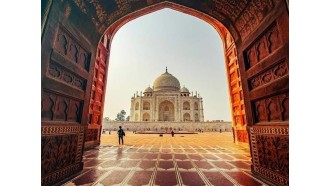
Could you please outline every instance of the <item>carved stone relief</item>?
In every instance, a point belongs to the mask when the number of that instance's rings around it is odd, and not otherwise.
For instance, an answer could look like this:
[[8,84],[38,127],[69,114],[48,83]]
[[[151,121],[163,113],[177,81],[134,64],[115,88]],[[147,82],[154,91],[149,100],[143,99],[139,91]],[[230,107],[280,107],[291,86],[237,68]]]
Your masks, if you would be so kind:
[[56,62],[51,62],[47,71],[48,75],[49,76],[66,84],[72,86],[81,90],[85,90],[86,81],[85,79],[78,76],[61,66],[55,63]]
[[67,135],[55,136],[51,137],[47,136],[42,137],[41,144],[41,163],[43,168],[42,169],[42,176],[44,176],[53,172],[59,169],[61,169],[74,163],[75,163],[75,160],[77,148],[77,143],[78,139],[77,134],[70,134],[72,135]]
[[80,101],[60,95],[54,94],[56,93],[51,93],[44,91],[43,90],[42,96],[41,115],[42,120],[47,121],[53,120],[60,121],[67,121],[80,122],[80,118],[82,107],[82,101]]
[[88,129],[86,130],[85,141],[97,141],[98,139],[98,133],[99,129]]
[[41,142],[41,163],[42,185],[50,185],[57,182],[66,177],[67,172],[71,172],[73,173],[77,171],[81,168],[81,157],[83,141],[83,135],[84,127],[80,126],[53,126],[42,126],[41,131],[42,135]]
[[279,95],[278,95],[268,98],[260,100],[253,102],[253,106],[255,114],[255,123],[263,122],[280,121],[288,121],[289,109],[288,101],[289,97],[289,93],[284,93]]
[[250,34],[248,33],[250,33],[257,28],[257,27],[267,14],[274,6],[273,2],[270,0],[253,0],[248,3],[245,9],[235,22],[235,25],[244,41],[244,39]]
[[276,182],[280,185],[288,185],[289,169],[289,136],[288,127],[253,127],[250,129],[251,141],[251,148],[252,156],[254,164],[254,171],[255,171],[265,176],[270,177]]
[[250,89],[251,90],[255,89],[262,85],[271,83],[272,82],[277,79],[282,77],[286,75],[288,75],[289,72],[287,60],[284,60],[271,68],[265,69],[264,72],[259,75],[248,80]]
[[89,70],[89,58],[90,54],[79,44],[78,45],[77,39],[76,39],[67,31],[63,28],[59,27],[56,40],[55,41],[54,45],[54,49],[64,56],[64,57],[68,59],[74,63],[76,63],[80,66],[87,71]]
[[239,142],[243,142],[248,143],[249,141],[248,134],[246,130],[236,130],[237,136],[237,138]]
[[272,24],[271,25],[254,43],[253,43],[247,49],[244,53],[246,57],[246,64],[245,64],[247,69],[251,68],[253,66],[271,54],[278,48],[282,45],[282,43],[278,33],[278,28],[276,22]]

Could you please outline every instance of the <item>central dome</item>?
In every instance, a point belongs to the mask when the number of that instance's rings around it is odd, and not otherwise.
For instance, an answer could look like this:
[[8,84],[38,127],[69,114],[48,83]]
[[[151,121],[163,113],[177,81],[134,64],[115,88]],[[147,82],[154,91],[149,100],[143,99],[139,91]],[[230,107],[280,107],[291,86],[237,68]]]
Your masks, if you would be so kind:
[[180,83],[177,78],[172,75],[171,74],[167,72],[167,68],[166,71],[166,72],[162,74],[155,80],[153,85],[154,91],[161,91],[165,90],[166,91],[170,90],[175,91],[180,91]]

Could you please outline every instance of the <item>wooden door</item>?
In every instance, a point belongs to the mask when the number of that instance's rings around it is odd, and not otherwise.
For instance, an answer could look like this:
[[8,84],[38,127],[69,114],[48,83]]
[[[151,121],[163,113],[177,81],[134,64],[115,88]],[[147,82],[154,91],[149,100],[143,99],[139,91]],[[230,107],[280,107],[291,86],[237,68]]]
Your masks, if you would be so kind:
[[238,46],[238,56],[240,64],[240,72],[242,81],[244,81],[243,86],[244,99],[246,108],[246,115],[248,126],[249,140],[253,164],[252,171],[255,175],[278,185],[288,185],[289,179],[289,43],[288,10],[284,2],[278,3],[255,29],[250,31],[243,40],[242,44]]
[[95,41],[86,34],[89,32],[95,32],[92,27],[88,29],[88,19],[84,20],[84,24],[86,27],[85,33],[78,28],[82,21],[74,21],[84,19],[84,15],[68,2],[47,0],[49,1],[44,1],[43,11],[41,41],[41,97],[41,169],[42,185],[51,185],[71,176],[83,168],[82,158],[84,143],[84,137],[88,122],[88,111],[90,95],[90,89],[92,81],[93,65],[90,59],[95,59]]

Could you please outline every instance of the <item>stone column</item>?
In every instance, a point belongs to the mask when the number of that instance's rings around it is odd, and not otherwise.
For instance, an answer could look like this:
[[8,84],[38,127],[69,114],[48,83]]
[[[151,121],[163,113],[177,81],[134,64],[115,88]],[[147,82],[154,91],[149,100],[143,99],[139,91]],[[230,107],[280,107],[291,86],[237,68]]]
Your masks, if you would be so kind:
[[204,117],[203,106],[203,100],[204,99],[200,98],[200,121],[204,122],[202,121],[204,121]]
[[174,112],[175,117],[174,121],[180,121],[180,114],[179,110],[180,108],[179,104],[180,104],[178,95],[176,95],[175,98],[175,114]]
[[155,121],[159,121],[159,117],[158,110],[159,109],[158,106],[158,100],[156,96],[155,97],[155,103],[154,101],[155,107]]
[[134,115],[134,102],[135,98],[132,98],[131,101],[130,115],[130,117],[129,121],[134,121],[133,117]]
[[181,98],[181,93],[178,94],[178,99],[179,105],[178,103],[179,107],[178,110],[179,120],[177,120],[182,122],[183,120],[182,110],[183,108],[183,102]]
[[142,99],[142,94],[141,92],[140,99],[140,103],[139,107],[140,105],[139,112],[140,114],[139,119],[141,121],[143,121],[142,116],[142,110],[143,106]]
[[195,121],[194,114],[194,107],[193,96],[191,96],[189,100],[190,106],[190,117],[191,121]]

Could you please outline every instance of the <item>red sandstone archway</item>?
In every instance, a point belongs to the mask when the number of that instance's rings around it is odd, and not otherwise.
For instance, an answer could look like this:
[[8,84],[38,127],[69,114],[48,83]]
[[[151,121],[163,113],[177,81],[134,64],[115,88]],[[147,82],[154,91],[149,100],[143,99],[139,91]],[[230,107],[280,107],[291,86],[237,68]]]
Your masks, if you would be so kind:
[[[239,142],[243,142],[247,143],[248,139],[247,126],[245,122],[245,110],[242,85],[240,76],[237,56],[236,52],[236,48],[233,36],[225,26],[219,21],[211,17],[196,10],[170,2],[163,2],[153,6],[140,10],[133,12],[129,15],[125,16],[118,20],[109,27],[105,32],[99,43],[98,51],[98,55],[102,56],[101,61],[108,60],[110,54],[111,42],[116,32],[125,24],[130,21],[139,17],[156,11],[165,8],[170,8],[196,17],[201,19],[205,21],[215,28],[219,34],[222,40],[224,51],[225,49],[225,56],[227,76],[228,80],[230,101],[232,109],[232,116],[233,128],[235,133],[234,137],[237,138],[233,141]],[[100,114],[97,109],[95,112],[91,111],[90,117],[94,118],[96,117],[100,117]],[[107,64],[102,71],[96,71],[102,76],[108,76],[103,72],[107,72]],[[103,98],[105,95],[105,91],[103,92],[99,92]],[[195,110],[199,107],[194,104],[194,108]],[[103,111],[104,102],[101,102]],[[231,31],[235,33],[234,36],[236,36],[236,30]],[[95,81],[96,86],[98,85],[98,81]],[[99,62],[96,60],[96,67]],[[104,48],[108,48],[110,50],[104,50]],[[104,82],[99,82],[103,85],[104,84]],[[99,138],[97,143],[95,144],[99,144]],[[97,123],[95,124],[101,125]]]
[[[251,169],[254,174],[275,184],[288,185],[288,139],[289,101],[288,15],[287,1],[277,0],[263,1],[259,0],[243,1],[200,1],[190,0],[174,1],[152,0],[102,1],[104,2],[83,0],[63,1],[46,0],[42,10],[42,31],[41,35],[42,43],[41,67],[42,91],[41,127],[42,135],[42,185],[50,185],[64,179],[78,171],[82,170],[82,158],[83,148],[90,148],[99,144],[103,111],[106,80],[109,60],[111,41],[116,31],[127,22],[138,17],[163,8],[171,8],[200,18],[212,25],[218,32],[224,43],[225,57],[232,112],[235,141],[249,142],[253,164]],[[56,164],[61,159],[66,160],[61,164]]]

